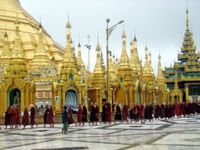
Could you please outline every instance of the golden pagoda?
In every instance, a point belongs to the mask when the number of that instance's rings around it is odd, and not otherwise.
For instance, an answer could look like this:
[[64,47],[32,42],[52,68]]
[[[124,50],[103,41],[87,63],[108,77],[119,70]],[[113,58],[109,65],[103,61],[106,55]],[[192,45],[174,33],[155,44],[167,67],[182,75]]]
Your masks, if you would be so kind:
[[196,47],[195,43],[193,39],[193,34],[190,30],[189,25],[189,12],[190,11],[186,10],[186,27],[183,42],[183,44],[181,48],[181,54],[178,55],[178,62],[175,62],[173,67],[169,67],[165,68],[165,73],[166,81],[168,88],[170,92],[169,98],[169,102],[173,103],[176,102],[180,102],[197,101],[200,97],[200,68],[200,54],[196,52]]
[[[91,83],[90,87],[87,88],[89,88],[88,91],[89,102],[92,102],[97,104],[100,108],[101,109],[102,104],[102,100],[104,99],[106,95],[105,92],[106,87],[105,80],[105,72],[104,67],[102,62],[103,62],[102,56],[101,54],[101,50],[99,42],[99,40],[98,40],[96,48],[96,62],[94,70],[92,74],[92,80],[87,82]],[[89,104],[90,106],[90,103]]]
[[[107,69],[104,64],[103,54],[98,39],[96,49],[96,64],[93,72],[89,72],[85,66],[81,54],[81,46],[79,42],[78,47],[78,54],[76,55],[72,39],[71,28],[69,17],[66,26],[66,44],[65,49],[56,43],[39,23],[22,8],[18,0],[1,0],[0,11],[0,96],[5,99],[0,101],[0,114],[1,116],[8,106],[16,105],[23,111],[25,106],[32,104],[41,107],[48,104],[53,105],[53,109],[59,114],[63,105],[70,106],[73,110],[77,110],[80,103],[90,107],[91,102],[97,103],[101,112],[102,105],[102,101],[106,101],[112,104],[116,103],[127,104],[129,107],[133,104],[160,102],[166,102],[166,87],[164,83],[161,66],[161,60],[159,57],[158,76],[156,81],[151,62],[151,52],[149,55],[146,47],[146,58],[144,67],[143,68],[138,55],[137,42],[136,36],[131,42],[130,47],[130,60],[127,53],[126,42],[126,35],[124,30],[122,36],[122,51],[120,59],[116,58],[109,52],[109,94],[106,88]],[[108,95],[109,101],[105,99]],[[190,62],[194,63],[194,58]]]

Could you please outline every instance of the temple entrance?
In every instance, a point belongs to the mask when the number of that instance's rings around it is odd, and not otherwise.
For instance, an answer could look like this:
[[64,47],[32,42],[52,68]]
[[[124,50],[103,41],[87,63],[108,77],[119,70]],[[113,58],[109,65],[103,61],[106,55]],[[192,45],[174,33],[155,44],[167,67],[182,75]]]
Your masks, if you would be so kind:
[[79,106],[78,101],[78,97],[76,91],[72,90],[68,90],[66,93],[66,106],[70,107],[75,111],[79,110],[78,109],[78,104]]
[[10,90],[9,89],[8,98],[8,105],[11,106],[16,105],[14,106],[20,107],[21,105],[21,91],[19,89],[15,88]]

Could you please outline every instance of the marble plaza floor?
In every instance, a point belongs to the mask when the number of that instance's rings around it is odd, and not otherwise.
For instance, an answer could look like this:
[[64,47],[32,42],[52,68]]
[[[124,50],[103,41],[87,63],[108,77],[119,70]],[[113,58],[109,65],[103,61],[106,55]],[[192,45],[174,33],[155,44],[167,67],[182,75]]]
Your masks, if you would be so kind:
[[165,121],[155,120],[152,122],[147,121],[145,124],[138,123],[126,124],[113,124],[109,125],[99,124],[96,126],[91,126],[87,125],[84,127],[76,127],[73,125],[70,127],[68,133],[65,135],[61,133],[61,126],[63,125],[58,124],[53,128],[43,128],[42,124],[36,128],[32,129],[28,127],[27,129],[21,129],[13,130],[9,129],[5,130],[3,126],[1,126],[0,135],[0,149],[23,150],[44,150],[48,149],[55,150],[79,150],[83,149],[100,150],[126,150],[124,149],[133,150],[200,150],[200,116],[191,116],[187,118],[176,118],[172,120]]

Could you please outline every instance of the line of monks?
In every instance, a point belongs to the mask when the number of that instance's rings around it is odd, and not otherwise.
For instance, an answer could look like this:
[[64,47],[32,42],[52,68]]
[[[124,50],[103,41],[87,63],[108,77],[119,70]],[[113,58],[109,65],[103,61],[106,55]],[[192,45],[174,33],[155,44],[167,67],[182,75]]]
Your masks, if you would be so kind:
[[[100,117],[99,108],[95,103],[90,105],[89,110],[89,114],[86,106],[80,104],[78,108],[77,115],[77,121],[74,120],[73,115],[73,111],[71,107],[67,107],[67,124],[73,124],[81,126],[84,126],[87,121],[91,125],[95,125],[99,122],[106,124],[107,123],[111,123],[112,119],[112,115],[114,112],[114,123],[118,122],[122,123],[126,122],[128,123],[130,118],[130,122],[134,121],[136,122],[141,121],[142,124],[147,120],[151,121],[154,119],[167,119],[175,117],[175,116],[180,117],[184,116],[185,117],[189,115],[193,115],[196,113],[200,114],[200,102],[184,103],[167,104],[155,105],[151,104],[147,105],[134,105],[129,109],[127,105],[122,106],[118,104],[114,105],[108,104],[110,103],[103,102],[101,116],[101,120]],[[10,125],[10,128],[18,128],[18,126],[22,124],[25,128],[28,124],[32,128],[37,125],[35,121],[36,113],[36,109],[32,104],[30,107],[30,113],[26,106],[21,119],[20,115],[19,110],[16,106],[9,107],[5,113],[5,128]],[[52,127],[54,127],[54,118],[55,114],[54,114],[52,106],[47,105],[43,114],[44,128],[48,124]],[[22,120],[21,124],[20,120]],[[89,117],[89,121],[88,120]]]
[[[20,117],[20,114],[19,107],[15,106],[8,107],[6,112],[5,113],[5,128],[6,130],[9,125],[11,129],[21,127],[22,124],[23,126],[24,130],[26,126],[30,125],[32,129],[35,126],[37,126],[35,119],[36,115],[36,110],[35,106],[31,105],[30,106],[30,113],[27,107],[24,108],[24,111],[22,115]],[[44,125],[45,128],[47,123],[51,126],[49,127],[54,127],[54,114],[52,106],[49,107],[47,104],[43,117]]]

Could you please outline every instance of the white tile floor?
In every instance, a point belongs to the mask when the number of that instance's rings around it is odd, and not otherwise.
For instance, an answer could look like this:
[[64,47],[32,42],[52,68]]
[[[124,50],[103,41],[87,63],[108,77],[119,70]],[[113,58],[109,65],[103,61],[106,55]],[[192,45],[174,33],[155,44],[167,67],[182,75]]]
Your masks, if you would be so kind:
[[89,126],[88,124],[84,127],[75,127],[74,125],[69,128],[67,135],[63,135],[61,132],[62,125],[59,124],[55,125],[55,128],[44,128],[41,124],[37,128],[31,129],[29,126],[26,130],[22,129],[13,130],[9,129],[5,130],[3,126],[1,127],[0,134],[0,149],[27,150],[36,149],[76,149],[109,150],[121,149],[138,150],[200,150],[200,116],[192,116],[188,118],[176,118],[172,120],[166,121],[155,120],[152,122],[147,122],[144,124],[137,123],[127,124],[116,124],[112,123],[111,125],[98,124],[97,126]]

